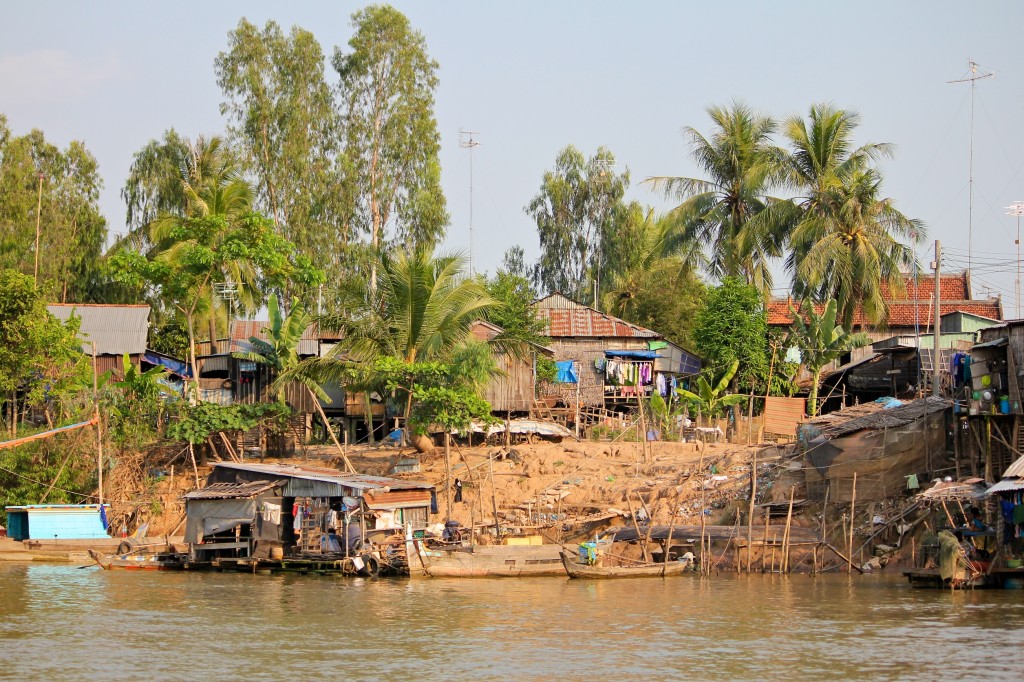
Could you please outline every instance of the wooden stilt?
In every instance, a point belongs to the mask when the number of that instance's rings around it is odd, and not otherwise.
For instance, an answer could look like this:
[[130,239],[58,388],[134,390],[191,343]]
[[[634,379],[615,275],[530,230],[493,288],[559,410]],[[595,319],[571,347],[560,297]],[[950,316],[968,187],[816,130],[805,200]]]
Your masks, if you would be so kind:
[[850,514],[849,541],[848,542],[848,574],[852,574],[852,564],[853,542],[854,529],[855,525],[854,521],[855,513],[856,488],[857,472],[854,472],[852,487]]
[[[757,453],[755,449],[751,469],[751,485],[750,500],[748,510],[747,539],[747,563],[746,568],[748,575],[751,570],[751,563],[752,529],[753,517],[757,488]],[[736,569],[739,570],[739,565]]]

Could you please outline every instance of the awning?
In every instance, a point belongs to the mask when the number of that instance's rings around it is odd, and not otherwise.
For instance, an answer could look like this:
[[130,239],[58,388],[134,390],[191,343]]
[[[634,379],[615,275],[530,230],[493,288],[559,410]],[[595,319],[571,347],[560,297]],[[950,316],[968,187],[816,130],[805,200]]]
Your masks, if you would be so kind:
[[654,359],[664,357],[652,350],[605,350],[604,352],[607,357],[623,357],[641,359]]
[[993,348],[1004,346],[1008,344],[1008,339],[1004,337],[991,341],[976,344],[972,346],[972,350],[978,349]]
[[987,489],[987,493],[990,494],[1020,490],[1024,489],[1024,479],[1005,479]]
[[191,372],[187,363],[165,355],[151,351],[147,351],[143,356],[143,360],[148,363],[154,365],[162,366],[170,372],[184,378],[191,378]]

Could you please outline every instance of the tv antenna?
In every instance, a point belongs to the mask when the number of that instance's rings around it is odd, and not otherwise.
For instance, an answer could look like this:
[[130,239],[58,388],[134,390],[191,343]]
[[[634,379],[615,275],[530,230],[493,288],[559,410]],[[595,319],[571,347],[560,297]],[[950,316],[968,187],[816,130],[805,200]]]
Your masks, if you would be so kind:
[[469,149],[470,171],[470,202],[469,225],[469,273],[471,278],[475,273],[474,268],[474,237],[473,233],[474,229],[473,220],[473,149],[481,144],[473,136],[479,134],[477,131],[470,131],[459,129],[459,147],[465,149]]
[[1021,243],[1021,217],[1024,216],[1024,202],[1017,201],[1007,207],[1007,215],[1013,216],[1017,218],[1017,236],[1015,241],[1017,257],[1016,262],[1015,296],[1016,300],[1016,315],[1019,320],[1021,317],[1021,253],[1020,249]]
[[971,87],[970,141],[969,152],[969,215],[968,238],[968,255],[967,272],[971,272],[972,258],[973,216],[973,141],[974,119],[975,90],[977,81],[993,77],[996,72],[983,73],[979,71],[979,64],[969,59],[969,71],[959,79],[947,82],[952,84],[969,82]]

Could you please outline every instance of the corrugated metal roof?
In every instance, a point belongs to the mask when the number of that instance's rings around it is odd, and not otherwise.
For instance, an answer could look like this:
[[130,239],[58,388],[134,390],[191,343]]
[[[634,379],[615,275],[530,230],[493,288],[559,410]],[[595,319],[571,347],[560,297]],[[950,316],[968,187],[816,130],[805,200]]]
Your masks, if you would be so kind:
[[142,354],[146,351],[150,306],[144,305],[55,304],[49,304],[46,309],[57,318],[65,322],[73,314],[81,319],[79,338],[83,339],[83,352],[91,355],[92,349],[91,343],[95,341],[97,354],[102,355]]
[[1020,478],[1024,478],[1024,457],[1021,457],[1012,463],[1003,474],[1002,478],[1009,478],[1013,477]]
[[658,333],[607,314],[574,301],[559,293],[554,293],[533,303],[533,307],[538,318],[545,321],[547,326],[544,335],[554,338],[662,338]]
[[240,483],[213,483],[201,489],[187,493],[184,498],[188,500],[201,499],[221,499],[248,498],[265,492],[281,485],[280,481],[255,481]]
[[987,493],[990,494],[1001,492],[1009,492],[1024,489],[1024,480],[1016,478],[1008,478],[999,482],[988,488]]
[[352,474],[329,468],[304,465],[266,464],[221,462],[214,464],[216,468],[233,469],[264,473],[270,478],[291,478],[332,483],[359,490],[381,489],[386,488],[395,490],[402,489],[433,489],[430,483],[410,481],[362,474]]

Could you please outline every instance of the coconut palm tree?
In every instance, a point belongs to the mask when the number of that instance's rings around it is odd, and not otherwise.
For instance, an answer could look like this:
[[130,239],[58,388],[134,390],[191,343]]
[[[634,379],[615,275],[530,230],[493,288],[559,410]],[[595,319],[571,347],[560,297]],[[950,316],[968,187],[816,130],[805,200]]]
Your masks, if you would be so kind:
[[[249,341],[253,351],[232,353],[233,357],[244,361],[257,363],[271,368],[277,378],[273,387],[278,401],[285,402],[284,382],[279,379],[282,375],[295,369],[299,364],[298,346],[306,329],[315,321],[297,301],[293,301],[291,310],[284,316],[276,295],[272,295],[268,302],[268,316],[269,326],[265,329],[268,340],[251,337]],[[330,400],[318,382],[304,375],[295,375],[287,379],[301,382],[319,400]]]
[[276,377],[273,387],[279,402],[285,403],[285,384],[294,380],[306,388],[328,434],[339,450],[348,470],[355,473],[354,467],[338,441],[329,421],[320,404],[321,400],[329,402],[329,397],[318,382],[309,375],[296,371],[300,364],[298,346],[306,329],[315,321],[298,301],[294,300],[287,316],[282,313],[277,296],[272,294],[268,302],[269,327],[265,329],[268,337],[267,341],[254,337],[249,339],[254,351],[232,353],[233,357],[246,361],[264,365],[273,369]]
[[635,238],[629,246],[627,258],[619,264],[619,269],[612,274],[610,287],[603,297],[604,307],[613,314],[628,320],[635,319],[637,297],[646,285],[653,280],[661,282],[668,287],[672,287],[686,274],[694,271],[701,265],[706,264],[702,251],[694,241],[681,241],[674,239],[674,221],[663,218],[655,218],[652,211],[648,211]]
[[773,282],[768,260],[782,255],[785,235],[771,220],[765,209],[776,201],[766,194],[781,182],[785,153],[770,142],[776,126],[772,118],[755,113],[746,103],[734,102],[731,107],[711,106],[707,111],[716,128],[709,139],[692,127],[683,129],[690,141],[693,158],[707,175],[707,179],[683,177],[652,177],[645,180],[668,195],[683,200],[671,213],[677,227],[669,237],[680,242],[694,242],[708,253],[708,273],[715,277],[736,276],[768,293]]
[[856,113],[839,109],[830,104],[812,105],[807,121],[795,116],[786,121],[785,134],[793,148],[787,163],[789,181],[799,194],[793,201],[773,208],[777,221],[790,225],[790,254],[785,264],[793,278],[793,291],[797,298],[837,299],[840,323],[849,328],[859,304],[867,321],[878,322],[885,318],[886,306],[882,294],[883,281],[895,292],[904,286],[901,272],[914,264],[912,249],[904,242],[924,238],[923,224],[904,215],[895,208],[891,199],[881,197],[881,176],[872,166],[878,159],[892,157],[894,146],[886,143],[870,143],[855,148],[852,137],[860,118]]
[[[464,276],[464,258],[452,255],[435,255],[428,249],[418,249],[413,252],[395,251],[384,254],[379,262],[377,287],[353,285],[343,294],[347,300],[342,306],[343,314],[325,316],[320,322],[324,327],[338,331],[343,340],[331,350],[325,358],[304,361],[296,370],[320,381],[336,381],[351,389],[366,390],[380,383],[374,367],[379,358],[393,358],[408,364],[423,362],[450,362],[471,338],[470,325],[495,303],[479,281]],[[406,418],[411,407],[411,394],[406,397]]]

